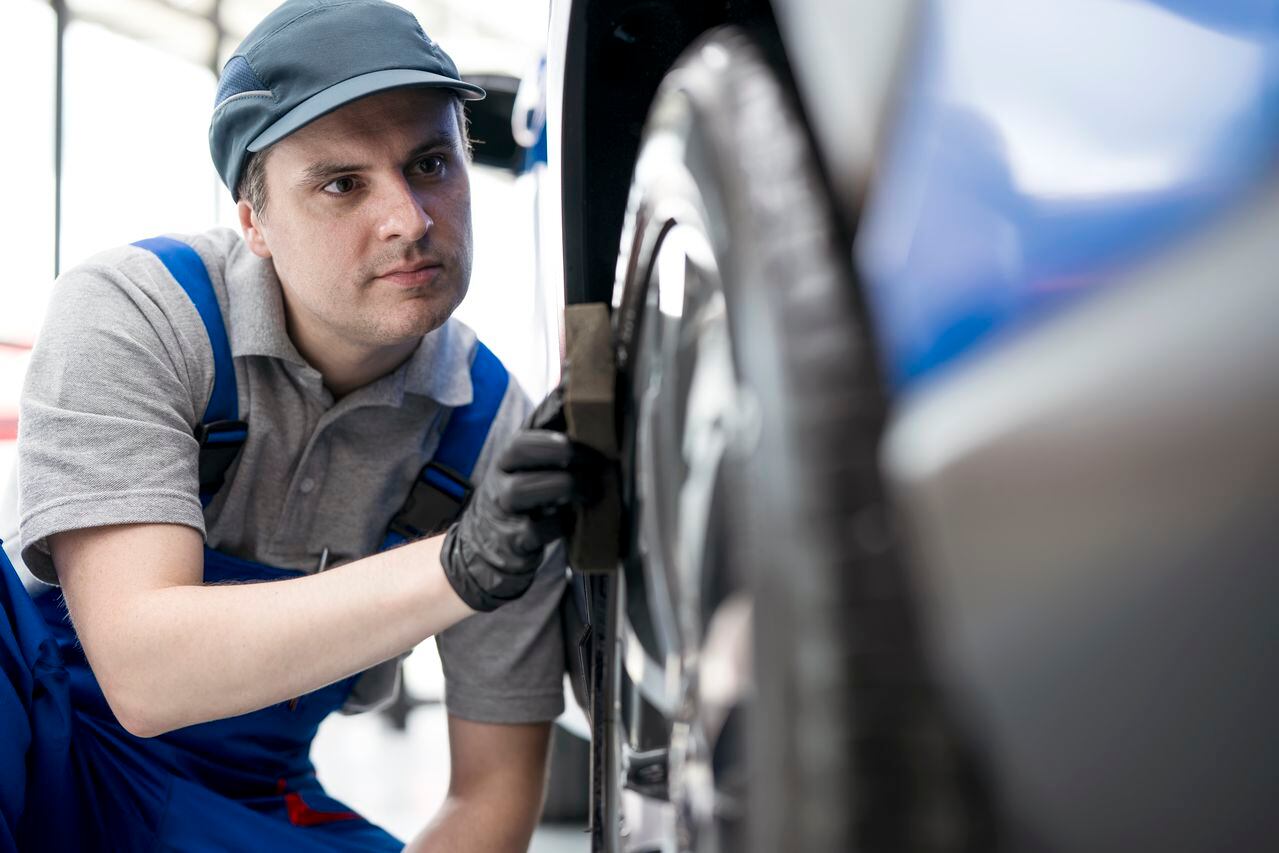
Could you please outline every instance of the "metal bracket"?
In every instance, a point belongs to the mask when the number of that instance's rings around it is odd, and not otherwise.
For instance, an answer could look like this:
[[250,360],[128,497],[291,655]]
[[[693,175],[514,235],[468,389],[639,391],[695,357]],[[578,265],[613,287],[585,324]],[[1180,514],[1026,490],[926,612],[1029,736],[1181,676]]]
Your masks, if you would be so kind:
[[[616,366],[611,320],[608,306],[602,302],[567,306],[565,313],[566,355],[566,377],[564,407],[568,435],[574,440],[591,448],[613,463],[619,456],[615,410]],[[614,464],[602,480],[603,491],[600,500],[578,511],[574,533],[569,544],[569,564],[574,570],[587,574],[617,571],[619,567],[622,509],[617,469]]]

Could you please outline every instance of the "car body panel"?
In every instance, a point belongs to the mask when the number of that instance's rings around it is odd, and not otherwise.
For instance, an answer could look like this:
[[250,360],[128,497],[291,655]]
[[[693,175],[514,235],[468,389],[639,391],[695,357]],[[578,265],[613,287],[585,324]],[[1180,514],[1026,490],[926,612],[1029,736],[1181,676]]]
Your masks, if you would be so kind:
[[856,248],[891,379],[902,391],[985,342],[1030,323],[1113,281],[1124,269],[1186,235],[1241,198],[1272,167],[1279,136],[1279,19],[1253,2],[1112,2],[1108,0],[1010,0],[979,4],[958,0],[926,3],[897,99],[898,115],[887,139]]
[[951,375],[910,395],[887,434],[884,466],[909,529],[914,571],[932,651],[945,683],[970,722],[1017,832],[1010,849],[1199,851],[1272,848],[1279,837],[1279,817],[1270,802],[1279,785],[1279,742],[1269,733],[1279,709],[1271,655],[1279,636],[1272,605],[1279,593],[1279,476],[1279,338],[1272,330],[1279,303],[1273,272],[1279,265],[1279,186],[1272,184],[1259,200],[1065,314],[974,356]]

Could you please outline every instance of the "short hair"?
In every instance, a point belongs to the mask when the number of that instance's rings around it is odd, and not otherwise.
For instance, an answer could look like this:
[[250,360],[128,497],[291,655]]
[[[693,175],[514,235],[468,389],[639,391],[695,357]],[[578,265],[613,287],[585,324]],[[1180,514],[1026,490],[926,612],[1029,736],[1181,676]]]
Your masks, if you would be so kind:
[[[246,201],[260,217],[264,215],[267,203],[267,190],[265,166],[271,146],[260,151],[250,153],[243,170],[237,189],[237,198]],[[453,96],[453,101],[464,154],[469,162],[473,153],[473,147],[469,134],[469,120],[465,107],[465,103],[461,97]]]

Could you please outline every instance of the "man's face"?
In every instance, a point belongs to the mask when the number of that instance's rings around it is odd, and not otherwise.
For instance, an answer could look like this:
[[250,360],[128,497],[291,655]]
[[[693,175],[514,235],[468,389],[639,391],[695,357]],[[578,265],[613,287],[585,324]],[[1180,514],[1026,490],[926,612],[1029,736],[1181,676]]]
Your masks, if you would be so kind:
[[440,326],[456,308],[467,291],[472,263],[472,243],[468,165],[452,95],[437,90],[407,89],[377,94],[347,105],[283,139],[269,150],[265,164],[267,199],[265,215],[253,217],[259,238],[248,240],[255,253],[272,258],[282,284],[291,333],[313,341],[326,337],[359,347],[377,348],[405,344]]

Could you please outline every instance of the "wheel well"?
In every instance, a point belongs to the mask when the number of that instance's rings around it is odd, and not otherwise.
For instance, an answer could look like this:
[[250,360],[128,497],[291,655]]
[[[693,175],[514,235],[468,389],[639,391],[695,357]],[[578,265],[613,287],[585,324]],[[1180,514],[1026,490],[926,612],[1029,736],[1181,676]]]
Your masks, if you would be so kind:
[[778,31],[768,0],[579,0],[573,4],[565,60],[562,141],[562,160],[575,166],[562,172],[566,299],[570,303],[611,300],[617,254],[630,181],[644,123],[659,83],[681,54],[701,33],[720,25],[735,24],[749,31],[778,71],[790,79]]

